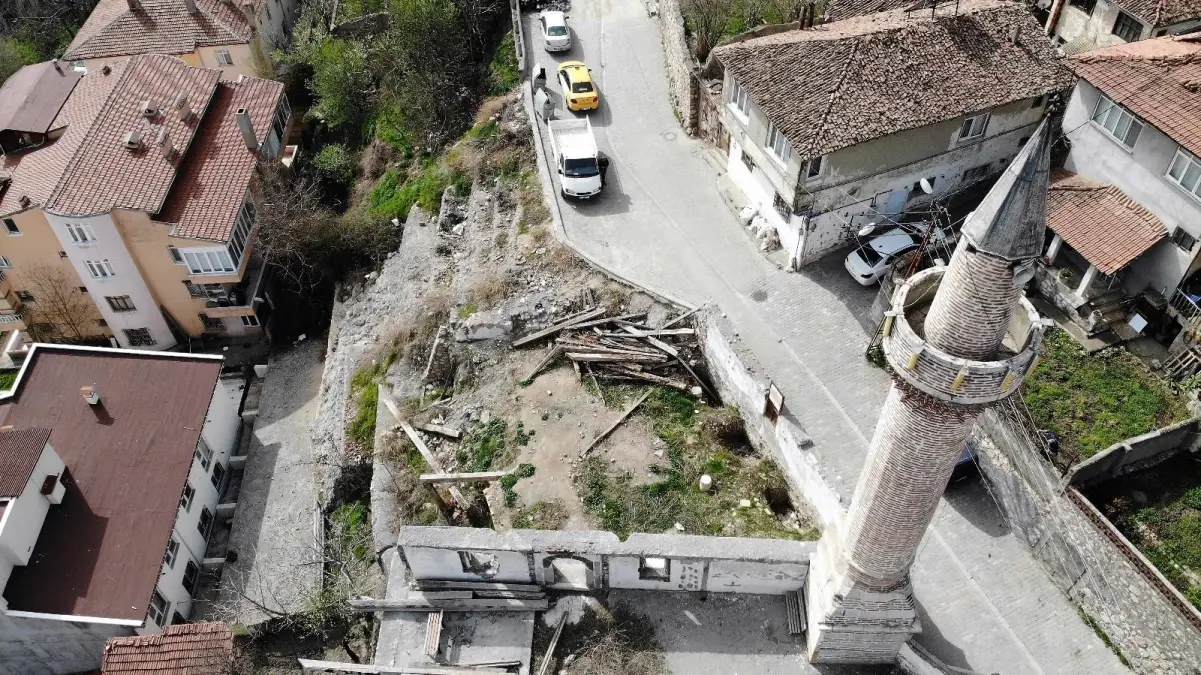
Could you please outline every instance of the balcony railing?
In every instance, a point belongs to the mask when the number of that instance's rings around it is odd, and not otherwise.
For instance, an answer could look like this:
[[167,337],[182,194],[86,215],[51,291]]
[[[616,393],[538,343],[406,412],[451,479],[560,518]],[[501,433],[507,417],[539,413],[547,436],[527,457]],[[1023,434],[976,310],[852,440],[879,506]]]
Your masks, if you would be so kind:
[[1178,289],[1173,296],[1170,304],[1182,317],[1191,321],[1195,321],[1201,317],[1201,306],[1187,294]]

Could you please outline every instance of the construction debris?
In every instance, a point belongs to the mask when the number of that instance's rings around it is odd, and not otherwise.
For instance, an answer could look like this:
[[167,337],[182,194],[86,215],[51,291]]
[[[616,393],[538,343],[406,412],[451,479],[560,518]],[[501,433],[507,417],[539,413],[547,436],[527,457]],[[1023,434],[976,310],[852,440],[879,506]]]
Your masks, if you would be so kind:
[[648,390],[614,422],[593,440],[580,454],[585,455],[598,445],[602,441],[606,438],[630,416],[649,397],[652,392]]
[[422,474],[418,477],[422,483],[431,484],[478,482],[489,482],[499,480],[510,473],[506,471],[495,471],[493,472],[474,472],[452,473]]
[[416,428],[427,432],[434,433],[454,439],[459,439],[462,432],[458,429],[434,424],[417,424]]
[[549,605],[546,598],[533,599],[482,598],[460,599],[432,599],[421,597],[414,597],[409,599],[399,600],[353,599],[349,601],[350,609],[355,612],[429,612],[433,611],[466,612],[484,611],[488,612],[505,611],[546,611]]
[[386,666],[314,660],[301,658],[297,660],[305,673],[315,672],[338,673],[359,673],[375,675],[510,675],[508,670],[497,668],[441,666]]

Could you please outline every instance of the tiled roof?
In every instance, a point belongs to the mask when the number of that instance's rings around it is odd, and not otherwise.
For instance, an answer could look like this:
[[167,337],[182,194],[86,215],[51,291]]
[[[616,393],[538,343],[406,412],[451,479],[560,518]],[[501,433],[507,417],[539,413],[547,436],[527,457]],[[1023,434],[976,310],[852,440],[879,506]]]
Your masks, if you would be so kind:
[[172,236],[223,241],[228,240],[254,173],[259,153],[248,149],[233,114],[240,108],[247,108],[258,143],[264,142],[271,128],[277,104],[283,94],[283,86],[278,82],[249,78],[237,84],[226,82],[220,84],[193,144],[193,148],[158,218],[162,222],[176,224]]
[[[839,21],[854,17],[899,9],[906,9],[915,8],[911,11],[921,11],[930,12],[930,0],[831,0],[826,5],[823,17],[826,22]],[[949,0],[940,0],[944,2]]]
[[1153,27],[1162,26],[1201,17],[1201,0],[1115,0],[1114,4],[1148,23]]
[[194,623],[168,626],[158,635],[110,638],[105,646],[101,669],[102,675],[226,675],[231,671],[234,655],[234,638],[230,627],[223,623]]
[[1124,44],[1075,55],[1069,59],[1069,66],[1081,77],[1195,154],[1201,154],[1201,36],[1165,37]]
[[[7,188],[0,191],[0,216],[45,204],[58,183],[67,165],[79,147],[126,66],[126,61],[115,64],[107,74],[99,70],[89,73],[80,80],[50,126],[51,130],[65,127],[61,136],[36,149],[0,156],[0,177],[8,177],[11,182]],[[29,198],[29,207],[23,207],[20,202],[22,195]]]
[[[131,58],[120,79],[68,165],[54,192],[44,206],[47,210],[59,214],[89,215],[106,212],[114,208],[126,208],[154,212],[159,210],[175,178],[176,171],[192,140],[220,79],[220,71],[188,66],[179,58],[160,55],[140,55]],[[177,152],[169,161],[156,146],[156,136],[165,128]],[[170,109],[174,99],[180,92],[186,97],[193,114],[185,121]],[[133,130],[141,133],[141,147],[133,151],[125,148],[124,139]],[[160,111],[152,117],[143,116],[139,105],[149,99]]]
[[17,430],[0,431],[0,497],[19,497],[23,492],[47,442],[51,432],[47,429],[30,428]]
[[1052,230],[1104,274],[1113,274],[1127,265],[1157,242],[1168,235],[1161,221],[1115,186],[1095,183],[1070,172],[1058,171],[1053,174],[1048,198],[1047,223]]
[[68,64],[55,61],[47,61],[22,67],[5,81],[0,88],[0,130],[24,131],[41,134],[45,133],[81,77],[81,73],[71,68]]
[[248,43],[254,34],[244,13],[237,7],[222,0],[195,0],[197,13],[188,13],[184,0],[140,0],[140,9],[131,10],[127,0],[100,0],[66,50],[64,58],[70,60],[112,57],[154,53],[177,54],[192,52],[198,47]]
[[[939,6],[933,19],[929,11],[908,14],[899,9],[717,47],[713,53],[789,140],[802,160],[904,130],[915,128],[1070,87],[1074,79],[1025,5],[995,0],[964,0]],[[1016,45],[1010,38],[1017,31]]]

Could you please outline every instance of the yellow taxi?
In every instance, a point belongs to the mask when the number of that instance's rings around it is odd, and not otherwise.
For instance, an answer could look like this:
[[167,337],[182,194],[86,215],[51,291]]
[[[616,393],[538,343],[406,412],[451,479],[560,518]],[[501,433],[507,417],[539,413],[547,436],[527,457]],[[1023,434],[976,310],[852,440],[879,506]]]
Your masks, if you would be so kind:
[[599,106],[599,92],[591,76],[591,70],[581,61],[568,61],[560,64],[558,68],[558,78],[568,109],[575,112],[591,110],[597,110]]

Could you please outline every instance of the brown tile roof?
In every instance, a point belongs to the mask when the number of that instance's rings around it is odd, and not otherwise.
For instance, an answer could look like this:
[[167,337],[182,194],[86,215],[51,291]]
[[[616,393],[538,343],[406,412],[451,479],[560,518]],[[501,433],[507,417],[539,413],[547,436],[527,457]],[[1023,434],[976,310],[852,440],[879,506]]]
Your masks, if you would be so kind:
[[1075,55],[1069,59],[1069,66],[1081,77],[1195,154],[1201,154],[1201,35],[1188,38],[1165,37],[1124,44]]
[[165,675],[226,675],[231,672],[234,655],[234,636],[229,626],[223,623],[194,623],[168,626],[158,635],[110,638],[105,646],[101,668],[102,675],[127,675],[144,674]]
[[1157,242],[1167,236],[1164,226],[1157,218],[1115,186],[1095,183],[1070,172],[1058,171],[1053,173],[1047,204],[1047,225],[1060,237],[1104,274],[1113,274],[1127,265]]
[[[894,10],[916,8],[910,11],[930,11],[930,2],[921,0],[830,0],[826,6],[823,16],[825,22],[839,21],[854,17]],[[949,0],[940,0],[944,2]]]
[[[754,101],[782,131],[802,160],[904,130],[915,128],[1070,87],[1074,80],[1028,10],[1023,5],[995,0],[963,0],[954,15],[955,4],[941,5],[933,20],[928,11],[908,15],[900,9],[718,47],[713,52]],[[1020,31],[1016,45],[1009,40],[1015,29]]]
[[65,52],[64,59],[75,60],[155,53],[168,54],[181,54],[194,51],[198,47],[248,43],[254,35],[244,13],[238,8],[221,0],[194,0],[198,10],[194,15],[188,12],[183,0],[141,0],[139,10],[130,10],[127,0],[100,0]]
[[23,492],[47,442],[51,432],[47,429],[31,428],[5,431],[0,431],[0,497],[19,497]]
[[0,86],[0,130],[8,130],[38,133],[45,133],[83,74],[66,64],[53,61],[48,61],[22,67]]
[[253,177],[259,153],[248,149],[233,114],[240,108],[248,109],[258,143],[263,143],[270,132],[277,104],[283,95],[283,86],[277,82],[249,77],[239,83],[221,82],[184,166],[157,220],[177,225],[172,232],[173,236],[226,242],[234,228],[235,221]]
[[[3,594],[11,610],[143,621],[159,575],[163,557],[178,511],[178,504],[221,367],[221,360],[197,356],[38,344],[33,347],[10,395],[0,395],[0,425],[11,424],[18,428],[42,427],[54,430],[52,445],[67,467],[64,502],[49,511],[28,565],[14,568]],[[96,384],[102,402],[93,408],[79,395],[80,386]]]
[[1114,4],[1148,23],[1153,27],[1162,26],[1201,17],[1201,0],[1115,0]]
[[[36,149],[0,156],[0,177],[8,177],[11,182],[7,188],[0,191],[0,216],[45,204],[60,180],[67,165],[79,147],[126,66],[126,61],[115,64],[107,75],[99,70],[89,73],[80,80],[50,126],[51,130],[66,127],[61,136]],[[29,207],[22,206],[20,200],[23,195],[30,199]]]
[[[160,55],[139,55],[131,58],[120,79],[65,171],[55,191],[45,205],[46,210],[59,214],[90,215],[121,208],[158,212],[172,184],[182,156],[186,153],[220,79],[220,71],[188,66],[179,58]],[[165,127],[177,151],[172,160],[165,159],[156,144],[156,135]],[[169,109],[176,96],[184,93],[194,114],[185,122]],[[133,130],[142,134],[141,148],[130,151],[124,145],[124,137]],[[142,115],[139,104],[148,99],[159,107],[159,114],[149,119]]]

